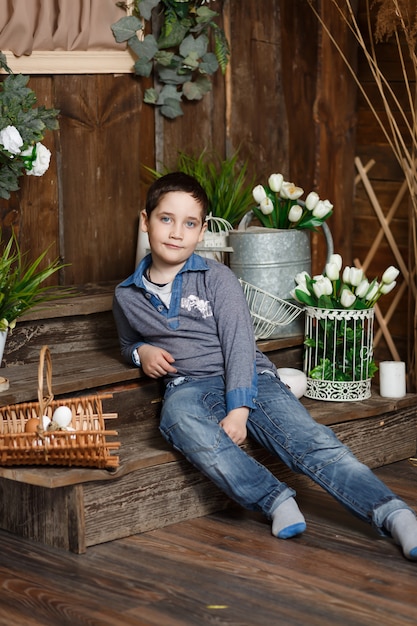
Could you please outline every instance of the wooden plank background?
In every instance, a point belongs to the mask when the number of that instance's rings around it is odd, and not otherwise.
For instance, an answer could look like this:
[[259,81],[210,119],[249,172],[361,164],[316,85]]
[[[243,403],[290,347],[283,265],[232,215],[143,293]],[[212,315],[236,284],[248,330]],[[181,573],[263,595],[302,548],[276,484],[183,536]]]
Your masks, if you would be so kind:
[[[165,119],[142,101],[143,92],[151,82],[131,75],[71,75],[31,76],[30,85],[37,92],[39,103],[60,108],[60,130],[47,136],[46,143],[53,153],[50,170],[41,178],[23,177],[20,191],[8,201],[0,200],[0,225],[6,236],[14,225],[22,247],[33,258],[50,245],[49,259],[59,256],[70,265],[61,272],[60,282],[69,286],[122,279],[134,269],[139,209],[143,206],[149,179],[142,165],[174,165],[179,150],[198,154],[205,148],[226,157],[239,149],[241,162],[248,160],[250,176],[263,183],[272,172],[279,171],[308,191],[314,189],[334,203],[335,211],[329,222],[335,243],[335,251],[341,253],[346,264],[362,258],[372,242],[377,223],[360,186],[354,191],[354,156],[377,159],[371,178],[384,205],[388,206],[400,181],[400,172],[367,107],[357,92],[336,50],[320,32],[318,22],[306,1],[246,0],[225,0],[221,17],[230,39],[232,57],[226,78],[219,73],[213,79],[213,91],[200,102],[184,104],[184,116],[173,120]],[[403,357],[407,341],[407,305],[406,297],[393,318],[393,332]],[[329,19],[349,58],[355,63],[356,47],[336,21],[330,3],[322,3],[322,15]],[[407,255],[408,219],[406,201],[392,224],[402,250]],[[313,238],[313,271],[322,271],[325,255],[324,238],[316,234]],[[385,240],[370,271],[378,273],[393,262]],[[399,76],[387,43],[382,50],[390,77]],[[363,62],[359,57],[358,73],[364,81],[368,78]],[[359,13],[363,15],[365,1],[359,0]],[[390,301],[389,295],[381,305],[387,307]]]

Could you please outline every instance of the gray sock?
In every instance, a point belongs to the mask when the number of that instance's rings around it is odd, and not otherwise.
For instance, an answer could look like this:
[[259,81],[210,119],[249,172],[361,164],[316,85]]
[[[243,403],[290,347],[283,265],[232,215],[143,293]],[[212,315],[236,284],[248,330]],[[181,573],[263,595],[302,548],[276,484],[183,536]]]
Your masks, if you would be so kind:
[[395,542],[401,546],[405,557],[411,560],[417,560],[417,520],[415,515],[410,509],[399,509],[389,514],[385,520],[384,523],[385,528],[390,532]]
[[272,534],[278,538],[285,539],[293,537],[300,534],[306,530],[306,525],[304,516],[302,515],[294,498],[290,497],[279,505],[272,514]]

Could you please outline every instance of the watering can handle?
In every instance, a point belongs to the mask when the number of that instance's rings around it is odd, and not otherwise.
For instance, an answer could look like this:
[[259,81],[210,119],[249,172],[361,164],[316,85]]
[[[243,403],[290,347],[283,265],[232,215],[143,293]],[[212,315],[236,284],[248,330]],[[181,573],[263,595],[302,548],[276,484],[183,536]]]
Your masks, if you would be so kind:
[[[323,232],[325,239],[327,248],[326,263],[329,262],[330,257],[334,252],[334,245],[333,240],[330,229],[326,222],[323,222],[322,225]],[[246,230],[248,227],[254,215],[252,209],[243,216],[238,226],[238,231]]]

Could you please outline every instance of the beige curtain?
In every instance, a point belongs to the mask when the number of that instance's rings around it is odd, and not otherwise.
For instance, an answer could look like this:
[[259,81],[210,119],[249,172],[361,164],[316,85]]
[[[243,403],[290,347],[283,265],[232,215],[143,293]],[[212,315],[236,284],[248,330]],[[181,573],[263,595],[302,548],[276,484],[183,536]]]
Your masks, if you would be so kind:
[[120,45],[116,43],[111,30],[111,25],[126,14],[124,10],[116,6],[116,0],[0,0],[0,50],[10,50],[17,56],[28,55],[34,50],[40,51],[55,50],[124,49],[126,45]]

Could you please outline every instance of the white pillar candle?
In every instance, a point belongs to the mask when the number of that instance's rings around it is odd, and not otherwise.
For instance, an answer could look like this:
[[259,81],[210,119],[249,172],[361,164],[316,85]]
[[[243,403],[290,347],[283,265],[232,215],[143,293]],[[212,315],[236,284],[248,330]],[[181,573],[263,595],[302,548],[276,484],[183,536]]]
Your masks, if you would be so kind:
[[397,361],[383,361],[379,363],[380,385],[380,396],[385,397],[398,398],[406,395],[406,376],[405,363]]

